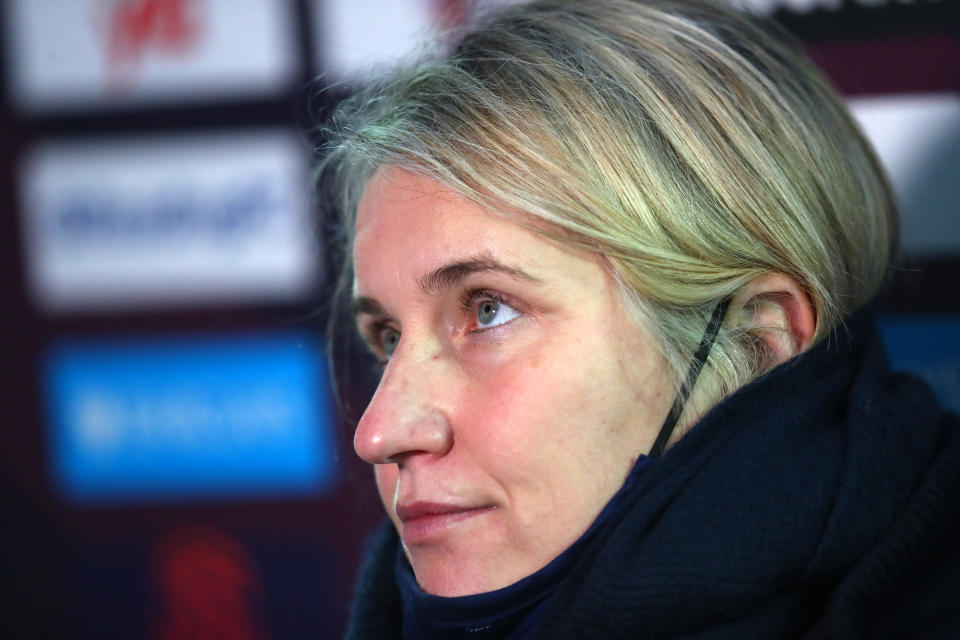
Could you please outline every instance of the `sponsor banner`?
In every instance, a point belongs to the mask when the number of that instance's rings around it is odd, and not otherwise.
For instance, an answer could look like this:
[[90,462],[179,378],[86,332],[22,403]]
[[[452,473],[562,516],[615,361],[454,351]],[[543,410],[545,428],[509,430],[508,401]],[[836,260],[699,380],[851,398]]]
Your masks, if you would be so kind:
[[881,324],[889,353],[892,369],[896,371],[908,371],[925,379],[933,388],[944,407],[954,411],[960,411],[960,316],[892,316],[883,319]]
[[22,202],[30,290],[42,309],[55,312],[261,300],[292,300],[304,295],[314,282],[319,248],[307,215],[307,152],[294,134],[285,130],[263,130],[229,133],[43,144],[27,157],[21,172]]
[[336,445],[326,373],[320,347],[310,334],[279,333],[215,338],[197,337],[111,340],[61,343],[52,349],[45,361],[46,393],[52,473],[63,497],[75,504],[124,503],[323,493],[333,487],[338,477]]
[[960,191],[956,188],[960,181],[960,94],[945,93],[855,98],[849,102],[852,111],[877,151],[886,168],[901,205],[903,223],[901,241],[905,252],[912,258],[960,254]]
[[288,89],[299,70],[291,3],[267,0],[7,0],[4,14],[12,98],[19,108],[30,113],[83,109],[113,108],[157,102],[186,101],[268,95]]
[[415,50],[419,44],[428,42],[431,34],[440,21],[440,13],[446,3],[435,0],[410,0],[403,2],[392,0],[312,0],[312,10],[317,36],[315,40],[319,46],[320,68],[325,71],[325,81],[360,79],[378,66],[394,63]]
[[406,58],[427,55],[444,46],[442,34],[446,31],[467,25],[484,12],[499,5],[520,3],[525,0],[406,0],[400,3],[393,0],[313,0],[311,4],[318,48],[319,68],[324,70],[325,79],[332,81],[362,81],[370,73],[395,64]]

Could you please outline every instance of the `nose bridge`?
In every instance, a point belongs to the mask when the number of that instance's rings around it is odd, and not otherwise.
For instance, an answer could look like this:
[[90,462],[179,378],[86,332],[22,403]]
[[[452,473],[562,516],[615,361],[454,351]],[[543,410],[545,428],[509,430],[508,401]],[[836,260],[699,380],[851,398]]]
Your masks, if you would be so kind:
[[438,349],[428,339],[415,344],[407,335],[385,371],[383,379],[360,420],[354,438],[354,446],[357,453],[365,461],[376,464],[399,462],[409,454],[418,453],[445,454],[453,444],[453,432],[442,406],[441,399],[449,389],[450,379],[445,374],[445,359],[437,355]]

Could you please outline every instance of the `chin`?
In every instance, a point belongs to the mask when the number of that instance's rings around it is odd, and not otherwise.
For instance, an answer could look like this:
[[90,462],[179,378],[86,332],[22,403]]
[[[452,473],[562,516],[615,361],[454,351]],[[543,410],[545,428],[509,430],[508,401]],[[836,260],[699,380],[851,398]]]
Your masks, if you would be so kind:
[[447,597],[457,597],[477,594],[492,591],[512,583],[508,582],[501,584],[491,579],[483,569],[468,561],[430,560],[419,558],[415,561],[407,550],[407,555],[413,568],[418,583],[423,591],[432,595]]
[[425,577],[417,573],[417,580],[423,590],[432,595],[447,597],[456,597],[474,595],[495,590],[487,581],[477,576],[464,575],[459,571],[452,575],[441,572],[426,572]]

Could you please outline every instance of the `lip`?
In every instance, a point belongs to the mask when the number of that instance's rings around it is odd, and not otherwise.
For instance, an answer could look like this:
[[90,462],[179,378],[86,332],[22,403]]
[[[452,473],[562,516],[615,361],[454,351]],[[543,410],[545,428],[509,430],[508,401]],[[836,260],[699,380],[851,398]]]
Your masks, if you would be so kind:
[[399,519],[403,524],[401,536],[406,545],[422,544],[440,536],[453,527],[465,521],[484,514],[496,508],[488,505],[475,506],[467,505],[454,505],[422,501],[401,504],[397,506],[396,512]]

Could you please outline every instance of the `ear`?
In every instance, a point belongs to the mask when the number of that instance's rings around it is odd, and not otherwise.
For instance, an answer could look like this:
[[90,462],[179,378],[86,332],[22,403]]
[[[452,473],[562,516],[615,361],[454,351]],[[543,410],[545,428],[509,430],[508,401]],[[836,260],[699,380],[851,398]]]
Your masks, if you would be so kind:
[[782,273],[770,273],[754,279],[732,299],[730,313],[732,320],[749,329],[749,333],[757,338],[764,346],[764,369],[772,368],[807,350],[811,345],[817,329],[817,316],[812,303],[806,292],[794,278]]

